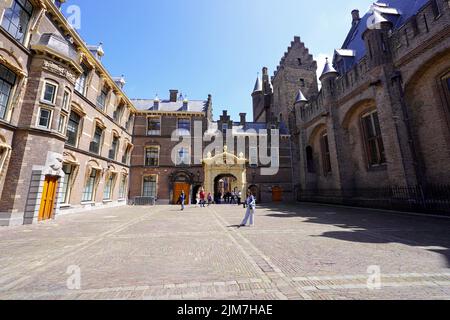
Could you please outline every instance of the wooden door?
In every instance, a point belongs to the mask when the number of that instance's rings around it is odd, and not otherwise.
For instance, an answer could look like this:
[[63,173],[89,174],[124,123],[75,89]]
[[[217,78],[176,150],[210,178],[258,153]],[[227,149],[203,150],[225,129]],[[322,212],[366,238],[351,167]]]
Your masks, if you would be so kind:
[[186,206],[189,202],[190,186],[188,183],[175,183],[174,186],[174,193],[173,203],[176,204],[177,204],[178,201],[182,191],[184,191],[186,196],[185,201]]
[[272,190],[272,201],[275,202],[281,202],[282,200],[283,190],[279,187],[274,187]]
[[39,213],[39,221],[48,220],[53,218],[54,205],[55,205],[58,180],[58,177],[46,177],[44,185]]

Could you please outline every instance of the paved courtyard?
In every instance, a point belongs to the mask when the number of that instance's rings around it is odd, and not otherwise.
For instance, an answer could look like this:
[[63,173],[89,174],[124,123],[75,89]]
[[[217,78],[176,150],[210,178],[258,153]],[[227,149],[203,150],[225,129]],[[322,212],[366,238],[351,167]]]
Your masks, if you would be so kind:
[[[258,208],[255,228],[236,228],[243,216],[243,208],[235,206],[214,206],[204,209],[189,207],[183,213],[173,206],[141,207],[125,207],[60,217],[56,220],[37,225],[6,228],[0,228],[0,299],[271,299],[450,299],[450,219],[398,214],[377,211],[300,204]],[[369,266],[379,266],[381,273],[381,289],[371,289],[367,286]],[[77,290],[72,287],[78,278],[82,287]]]

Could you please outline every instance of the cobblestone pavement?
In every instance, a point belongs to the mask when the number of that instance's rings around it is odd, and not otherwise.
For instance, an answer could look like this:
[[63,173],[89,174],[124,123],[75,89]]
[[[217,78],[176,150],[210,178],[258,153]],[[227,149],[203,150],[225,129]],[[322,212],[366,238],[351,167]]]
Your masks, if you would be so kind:
[[[299,204],[257,208],[256,227],[238,229],[235,225],[239,224],[245,211],[239,206],[215,206],[203,209],[192,207],[183,212],[172,206],[142,207],[125,207],[60,217],[56,220],[36,225],[0,229],[0,299],[242,299],[450,299],[450,219],[408,215],[369,210]],[[371,289],[367,286],[369,266],[379,266],[381,273],[381,289]],[[69,291],[67,283],[72,284],[79,269],[81,289]]]

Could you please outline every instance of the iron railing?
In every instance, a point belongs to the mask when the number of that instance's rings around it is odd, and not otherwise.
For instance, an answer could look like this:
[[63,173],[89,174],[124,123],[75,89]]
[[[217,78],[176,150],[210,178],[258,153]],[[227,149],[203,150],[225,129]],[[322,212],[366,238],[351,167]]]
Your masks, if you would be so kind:
[[426,185],[428,186],[400,187],[395,187],[360,189],[334,190],[331,189],[323,190],[299,190],[297,197],[298,201],[303,202],[314,202],[321,203],[345,205],[383,209],[444,214],[450,215],[450,185]]
[[129,203],[130,205],[139,206],[155,206],[156,204],[156,199],[153,197],[135,197],[131,199],[130,199]]

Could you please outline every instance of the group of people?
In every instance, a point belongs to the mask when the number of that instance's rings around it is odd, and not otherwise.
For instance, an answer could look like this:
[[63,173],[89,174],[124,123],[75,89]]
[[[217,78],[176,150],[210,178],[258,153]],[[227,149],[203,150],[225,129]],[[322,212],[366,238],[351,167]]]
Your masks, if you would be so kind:
[[230,192],[226,192],[225,194],[219,193],[216,196],[216,203],[219,204],[234,204],[241,205],[242,203],[242,195],[241,191],[234,191]]
[[[243,207],[247,209],[244,219],[238,228],[247,226],[249,223],[249,226],[254,226],[255,218],[254,219],[256,207],[256,199],[249,189],[247,192],[247,197]],[[206,207],[206,205],[210,206],[213,201],[212,194],[210,193],[206,194],[203,187],[197,195],[196,200],[197,205],[200,205],[200,207]],[[228,203],[233,204],[235,199],[241,205],[241,192],[237,193],[232,192],[231,198]],[[184,211],[185,207],[186,193],[182,191],[178,201],[181,205],[181,210]]]

